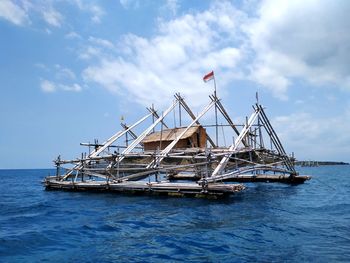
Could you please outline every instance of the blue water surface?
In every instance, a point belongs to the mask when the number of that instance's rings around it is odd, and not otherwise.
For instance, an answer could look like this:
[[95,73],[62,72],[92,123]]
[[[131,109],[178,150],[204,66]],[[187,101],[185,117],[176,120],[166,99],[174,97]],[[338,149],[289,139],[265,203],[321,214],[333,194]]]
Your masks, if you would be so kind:
[[274,183],[264,183],[246,184],[247,190],[225,200],[208,200],[204,199],[125,195],[109,193],[82,193],[51,191],[45,191],[40,182],[49,172],[55,173],[49,170],[0,170],[0,262],[173,262],[177,261],[210,262],[331,262],[350,261],[350,166],[325,166],[321,167],[300,168],[301,174],[313,175],[313,179],[301,185],[296,186]]

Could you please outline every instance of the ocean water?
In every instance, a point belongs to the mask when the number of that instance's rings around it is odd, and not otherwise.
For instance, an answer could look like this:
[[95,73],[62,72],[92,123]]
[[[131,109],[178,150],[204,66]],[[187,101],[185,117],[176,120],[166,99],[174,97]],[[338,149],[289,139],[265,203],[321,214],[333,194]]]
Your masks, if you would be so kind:
[[299,168],[301,174],[313,175],[313,179],[301,185],[295,186],[273,183],[246,184],[248,189],[226,200],[213,200],[148,196],[135,196],[107,193],[82,193],[51,191],[45,191],[40,182],[51,170],[0,170],[0,262],[174,262],[178,261],[209,262],[342,262],[350,262],[350,166],[327,166],[321,167]]

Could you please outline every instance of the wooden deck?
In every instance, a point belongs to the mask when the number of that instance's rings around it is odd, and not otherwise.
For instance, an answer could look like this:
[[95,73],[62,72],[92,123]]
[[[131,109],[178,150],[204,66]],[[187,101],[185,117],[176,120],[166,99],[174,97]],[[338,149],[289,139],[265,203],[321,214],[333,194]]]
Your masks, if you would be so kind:
[[[300,175],[294,176],[287,175],[283,174],[279,175],[264,174],[260,174],[258,175],[241,175],[233,176],[227,179],[223,179],[222,181],[227,182],[241,182],[239,183],[248,182],[265,182],[269,183],[270,182],[290,184],[301,184],[305,182],[306,181],[311,179],[311,176]],[[192,174],[177,174],[169,176],[169,180],[175,181],[176,180],[191,180],[196,181],[201,179],[197,176]],[[222,180],[218,180],[219,183]]]
[[89,181],[83,182],[61,181],[51,178],[43,182],[47,190],[56,190],[79,191],[108,192],[115,192],[137,194],[137,193],[144,194],[153,194],[173,196],[189,196],[214,198],[228,196],[244,190],[246,188],[241,184],[232,184],[214,183],[203,186],[196,183],[191,183],[157,182],[151,182],[151,183],[139,181],[123,182],[116,183],[112,182],[108,183],[104,181]]
[[292,184],[301,184],[305,182],[306,180],[310,180],[312,178],[309,176],[304,176],[296,175],[298,176],[280,175],[258,175],[254,176],[248,175],[242,175],[234,177],[233,177],[224,181],[229,182],[265,182],[270,183],[275,182],[279,183]]

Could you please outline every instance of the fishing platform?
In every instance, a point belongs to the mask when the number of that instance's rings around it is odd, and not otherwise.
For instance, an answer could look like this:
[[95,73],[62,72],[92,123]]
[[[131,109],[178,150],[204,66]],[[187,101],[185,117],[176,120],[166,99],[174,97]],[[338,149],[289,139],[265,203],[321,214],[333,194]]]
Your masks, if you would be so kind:
[[[81,143],[82,146],[88,147],[88,153],[82,153],[80,158],[69,160],[63,160],[60,156],[54,161],[56,168],[56,175],[46,177],[43,182],[46,189],[52,190],[112,192],[143,194],[154,194],[174,196],[219,197],[228,196],[239,192],[245,189],[244,182],[275,182],[293,184],[303,183],[311,177],[299,175],[294,166],[295,157],[287,154],[277,134],[270,123],[264,108],[258,101],[253,105],[250,117],[246,117],[245,123],[239,124],[235,123],[228,114],[221,101],[215,93],[209,96],[209,103],[197,116],[179,93],[175,93],[173,103],[160,114],[153,106],[147,109],[148,113],[132,124],[121,123],[121,129],[100,145],[96,139],[94,143]],[[203,118],[210,110],[214,110],[215,116],[215,123],[207,123],[209,118]],[[226,145],[226,135],[233,139],[231,145]],[[169,119],[173,114],[175,124],[171,128]],[[219,128],[222,132],[221,145],[219,142]],[[218,124],[219,116],[225,123]],[[141,132],[135,130],[142,125]],[[210,133],[210,128],[215,131]]]

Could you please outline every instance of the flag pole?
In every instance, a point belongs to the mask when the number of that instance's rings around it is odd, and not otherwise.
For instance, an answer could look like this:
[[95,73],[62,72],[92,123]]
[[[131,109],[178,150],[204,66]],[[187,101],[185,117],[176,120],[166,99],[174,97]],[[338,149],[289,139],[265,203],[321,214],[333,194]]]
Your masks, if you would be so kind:
[[217,92],[216,83],[215,74],[213,74],[214,85],[214,89],[215,105],[215,119],[216,135],[216,144],[217,148],[219,146],[218,141],[218,126],[217,109]]
[[218,120],[217,107],[218,109],[217,102],[218,102],[217,93],[216,81],[213,69],[212,71],[207,74],[203,77],[203,81],[206,82],[212,79],[214,80],[214,90],[215,108],[215,118],[216,136],[216,145],[212,145],[216,148],[219,146],[218,135]]
[[216,87],[216,84],[215,75],[213,75],[214,85],[214,94],[216,98],[216,92],[217,94],[216,89],[217,91]]

